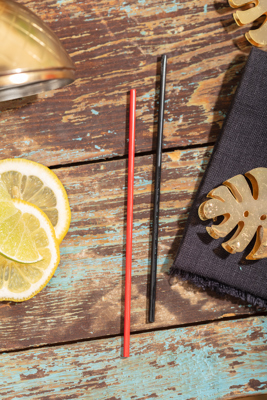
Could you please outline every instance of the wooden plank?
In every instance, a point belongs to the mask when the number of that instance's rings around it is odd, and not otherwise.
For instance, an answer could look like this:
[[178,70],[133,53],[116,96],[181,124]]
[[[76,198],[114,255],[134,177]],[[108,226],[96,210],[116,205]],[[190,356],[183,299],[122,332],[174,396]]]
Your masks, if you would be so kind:
[[169,56],[168,67],[164,137],[164,148],[170,148],[214,141],[220,129],[234,92],[250,48],[242,36],[247,27],[237,30],[231,16],[232,11],[226,3],[216,7],[213,0],[127,0],[100,0],[96,1],[56,0],[33,1],[29,0],[19,0],[43,19],[56,33],[73,59],[77,68],[76,81],[71,86],[21,100],[1,104],[0,124],[2,128],[0,152],[2,158],[13,157],[24,157],[49,165],[54,165],[119,156],[127,153],[127,94],[131,88],[137,88],[137,129],[136,146],[137,152],[151,151],[155,146],[159,76],[159,57],[164,52]]
[[[118,334],[122,332],[125,254],[126,192],[126,159],[55,170],[67,189],[72,210],[72,221],[70,230],[61,247],[61,262],[54,276],[45,289],[34,298],[21,304],[5,303],[0,304],[0,349],[6,350]],[[133,274],[131,330],[134,331],[186,324],[251,313],[255,313],[256,309],[229,297],[221,298],[211,293],[205,292],[186,283],[170,286],[167,273],[174,259],[184,227],[189,207],[206,165],[211,149],[202,148],[190,150],[170,152],[163,155],[159,240],[158,289],[156,311],[156,323],[147,324],[147,298],[151,240],[152,202],[153,156],[136,157],[135,168],[133,254]]]
[[262,317],[236,321],[215,323],[202,326],[145,333],[131,336],[131,356],[127,359],[121,358],[122,338],[119,337],[65,346],[45,348],[16,353],[2,354],[0,358],[0,373],[1,379],[0,396],[2,400],[21,399],[42,400],[91,399],[95,400],[166,399],[194,400],[203,399],[211,400],[231,399],[243,395],[267,393],[267,319]]
[[242,397],[238,397],[238,399],[236,400],[265,400],[267,399],[267,395],[263,395],[265,394],[261,395],[250,396]]

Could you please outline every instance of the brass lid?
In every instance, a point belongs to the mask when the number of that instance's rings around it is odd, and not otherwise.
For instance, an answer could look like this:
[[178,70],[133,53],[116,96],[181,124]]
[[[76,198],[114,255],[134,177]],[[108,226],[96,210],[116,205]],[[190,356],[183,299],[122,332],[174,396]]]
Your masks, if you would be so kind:
[[44,91],[59,88],[68,84],[74,81],[74,65],[71,59],[66,52],[61,43],[54,33],[45,25],[41,19],[28,9],[12,0],[0,0],[0,101],[4,101],[35,94]]

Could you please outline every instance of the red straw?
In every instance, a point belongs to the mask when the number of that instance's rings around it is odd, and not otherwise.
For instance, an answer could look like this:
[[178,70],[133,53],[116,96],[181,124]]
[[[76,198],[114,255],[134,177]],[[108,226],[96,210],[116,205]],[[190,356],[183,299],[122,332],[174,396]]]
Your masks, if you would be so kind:
[[135,120],[136,98],[136,90],[132,89],[130,92],[130,105],[129,128],[129,144],[128,177],[128,186],[127,209],[127,226],[126,249],[126,263],[125,286],[125,301],[124,324],[124,348],[123,357],[129,357],[130,347],[130,316],[131,294],[131,275],[132,253],[132,238],[133,216],[133,199],[134,177],[134,165],[135,143]]

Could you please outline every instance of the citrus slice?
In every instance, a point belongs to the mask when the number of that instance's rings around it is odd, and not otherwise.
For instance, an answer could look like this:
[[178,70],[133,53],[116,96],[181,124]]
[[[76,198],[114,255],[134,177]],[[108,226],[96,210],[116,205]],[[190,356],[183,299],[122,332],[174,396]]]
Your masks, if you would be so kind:
[[69,228],[71,217],[70,208],[66,192],[62,184],[56,175],[48,168],[38,163],[24,159],[6,159],[0,161],[0,176],[9,193],[12,198],[24,200],[37,206],[45,213],[50,220],[55,230],[57,240],[61,243]]
[[26,223],[25,222],[23,213],[18,209],[5,189],[2,182],[0,185],[0,254],[15,261],[26,263],[33,263],[41,260],[42,256],[40,255]]
[[21,200],[12,200],[13,205],[21,214],[21,219],[28,231],[31,240],[41,256],[41,260],[32,264],[20,263],[6,258],[0,255],[0,301],[5,300],[19,302],[29,299],[39,292],[49,281],[53,275],[56,269],[60,259],[59,249],[59,245],[55,235],[54,229],[51,223],[45,214],[37,207]]

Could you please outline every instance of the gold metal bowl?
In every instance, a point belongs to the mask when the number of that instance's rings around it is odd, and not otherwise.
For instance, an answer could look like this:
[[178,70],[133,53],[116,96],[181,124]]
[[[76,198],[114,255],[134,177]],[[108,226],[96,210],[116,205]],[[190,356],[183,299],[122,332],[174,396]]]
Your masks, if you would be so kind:
[[68,84],[74,81],[74,65],[71,59],[66,52],[61,43],[54,33],[47,27],[39,17],[25,7],[11,0],[0,0],[0,101],[4,101],[36,94],[43,91],[59,88]]

